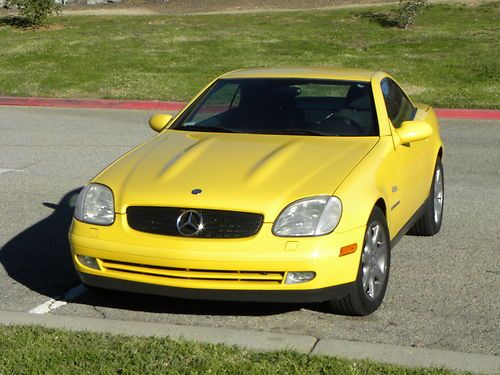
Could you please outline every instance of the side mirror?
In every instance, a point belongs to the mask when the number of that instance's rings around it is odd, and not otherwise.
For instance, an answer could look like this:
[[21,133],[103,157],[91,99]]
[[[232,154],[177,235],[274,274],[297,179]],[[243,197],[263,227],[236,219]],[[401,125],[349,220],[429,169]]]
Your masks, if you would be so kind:
[[433,131],[431,126],[425,121],[416,120],[414,121],[406,121],[402,123],[400,128],[396,129],[396,132],[400,139],[400,144],[408,144],[408,143],[427,139],[431,136]]
[[159,132],[164,129],[171,120],[174,117],[168,114],[154,114],[149,120],[149,125],[154,131]]

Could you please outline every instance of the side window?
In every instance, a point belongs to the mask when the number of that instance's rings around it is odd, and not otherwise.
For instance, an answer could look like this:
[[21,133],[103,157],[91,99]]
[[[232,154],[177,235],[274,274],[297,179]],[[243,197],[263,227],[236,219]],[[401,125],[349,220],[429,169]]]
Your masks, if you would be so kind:
[[383,93],[388,115],[394,127],[399,128],[404,121],[413,120],[416,110],[399,86],[393,81],[389,79],[384,79],[381,84],[381,88]]

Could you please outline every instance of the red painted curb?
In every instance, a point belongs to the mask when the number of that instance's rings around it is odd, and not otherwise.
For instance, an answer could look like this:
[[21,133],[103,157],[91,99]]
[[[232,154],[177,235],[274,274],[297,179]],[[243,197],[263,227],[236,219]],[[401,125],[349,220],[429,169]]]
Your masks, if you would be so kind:
[[116,109],[156,110],[173,111],[178,111],[185,107],[186,103],[174,102],[148,101],[109,100],[91,99],[68,99],[46,98],[33,98],[11,97],[6,97],[0,96],[0,105],[11,106],[29,106],[52,107],[75,108],[93,108]]
[[[172,111],[179,111],[187,104],[180,102],[142,101],[93,99],[70,99],[48,98],[34,98],[10,97],[0,96],[0,105],[9,106],[30,106],[51,107],[74,108],[92,108],[115,109],[155,110]],[[471,119],[500,120],[500,110],[466,109],[435,109],[437,116],[441,118],[456,119]]]
[[462,119],[471,119],[496,120],[500,120],[500,110],[486,110],[480,109],[476,110],[470,109],[435,109],[436,114],[439,118]]

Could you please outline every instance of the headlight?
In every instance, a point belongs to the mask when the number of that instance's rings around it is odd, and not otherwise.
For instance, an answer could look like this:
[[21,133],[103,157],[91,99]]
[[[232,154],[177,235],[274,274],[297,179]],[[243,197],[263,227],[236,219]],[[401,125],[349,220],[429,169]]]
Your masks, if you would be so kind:
[[91,183],[82,189],[79,195],[76,203],[74,217],[80,221],[93,224],[105,225],[109,225],[113,223],[115,218],[114,209],[114,200],[112,191],[106,186],[99,184]]
[[342,205],[340,199],[336,197],[324,196],[318,196],[302,199],[294,202],[288,206],[283,210],[274,224],[273,229],[273,233],[278,236],[314,236],[323,235],[332,232],[338,224],[342,213]]

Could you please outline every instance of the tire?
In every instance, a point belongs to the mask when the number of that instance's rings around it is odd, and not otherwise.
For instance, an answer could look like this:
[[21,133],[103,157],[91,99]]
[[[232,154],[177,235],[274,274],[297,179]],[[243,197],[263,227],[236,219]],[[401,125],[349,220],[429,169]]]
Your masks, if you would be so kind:
[[334,313],[343,315],[360,316],[368,315],[376,311],[383,301],[389,278],[390,262],[390,239],[385,216],[381,209],[376,206],[373,210],[368,221],[365,233],[359,267],[356,281],[352,284],[351,288],[347,296],[337,300],[333,300],[328,302],[330,308]]
[[423,236],[432,236],[438,233],[441,227],[443,214],[444,202],[444,173],[441,160],[438,158],[437,160],[428,200],[426,207],[422,216],[412,227],[408,233],[412,235]]

